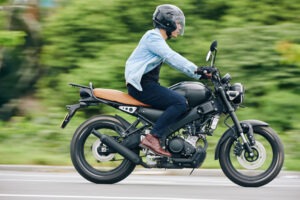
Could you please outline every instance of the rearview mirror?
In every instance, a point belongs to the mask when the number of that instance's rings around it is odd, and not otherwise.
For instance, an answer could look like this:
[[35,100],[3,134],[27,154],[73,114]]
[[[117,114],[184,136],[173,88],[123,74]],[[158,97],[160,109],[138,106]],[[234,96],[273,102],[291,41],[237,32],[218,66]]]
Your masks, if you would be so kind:
[[211,52],[210,50],[207,54],[206,59],[206,61],[209,61],[211,56]]
[[[213,54],[212,54],[214,51],[216,56],[217,47],[217,43],[218,44],[216,40],[212,42],[210,48],[210,49],[206,57],[206,61],[209,61],[211,57]],[[213,58],[212,64],[213,65],[214,64],[214,60]],[[215,56],[213,56],[214,59]]]
[[210,47],[210,51],[212,52],[216,50],[217,50],[217,41],[215,41],[217,40],[213,41]]

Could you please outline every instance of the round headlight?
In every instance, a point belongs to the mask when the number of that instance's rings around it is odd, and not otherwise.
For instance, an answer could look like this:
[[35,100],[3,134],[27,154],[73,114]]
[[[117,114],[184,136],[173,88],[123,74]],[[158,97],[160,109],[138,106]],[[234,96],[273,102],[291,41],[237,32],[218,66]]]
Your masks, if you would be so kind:
[[235,104],[241,104],[243,102],[244,96],[244,88],[242,84],[240,83],[236,83],[230,86],[230,90],[227,92],[231,93],[235,93],[235,94],[234,98],[233,96],[229,99]]
[[231,78],[230,74],[228,73],[224,75],[221,80],[221,83],[226,84],[230,82]]

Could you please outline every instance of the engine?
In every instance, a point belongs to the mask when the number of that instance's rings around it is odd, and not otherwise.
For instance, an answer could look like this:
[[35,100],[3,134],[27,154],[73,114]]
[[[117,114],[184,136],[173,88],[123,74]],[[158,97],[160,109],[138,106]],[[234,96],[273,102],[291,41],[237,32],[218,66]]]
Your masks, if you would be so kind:
[[168,146],[168,150],[174,155],[185,156],[189,156],[193,155],[196,151],[196,147],[189,142],[180,137],[176,136],[169,141]]
[[152,167],[165,168],[196,168],[200,167],[204,160],[206,156],[207,143],[206,140],[205,135],[197,135],[199,136],[187,134],[187,132],[183,132],[185,133],[174,135],[167,139],[167,149],[172,155],[171,159],[159,156],[154,154],[150,151],[144,151],[146,158],[146,164]]

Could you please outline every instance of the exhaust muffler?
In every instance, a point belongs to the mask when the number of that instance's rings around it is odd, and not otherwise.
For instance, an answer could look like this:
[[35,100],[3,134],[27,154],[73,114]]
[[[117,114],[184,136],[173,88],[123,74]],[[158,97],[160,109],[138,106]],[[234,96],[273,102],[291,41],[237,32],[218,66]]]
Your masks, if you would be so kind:
[[133,152],[129,149],[121,144],[117,142],[111,137],[107,135],[102,134],[97,131],[94,129],[93,128],[92,133],[99,137],[101,141],[102,142],[106,145],[113,149],[118,153],[120,154],[127,159],[134,163],[138,165],[139,164],[144,164],[141,159],[137,154]]

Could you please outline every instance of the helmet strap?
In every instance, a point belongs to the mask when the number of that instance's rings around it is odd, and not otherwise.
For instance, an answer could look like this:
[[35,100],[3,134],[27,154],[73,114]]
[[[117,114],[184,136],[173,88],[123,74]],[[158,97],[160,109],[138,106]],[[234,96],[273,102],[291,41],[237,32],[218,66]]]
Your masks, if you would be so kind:
[[166,31],[168,41],[170,39],[171,39],[172,32],[168,31]]

